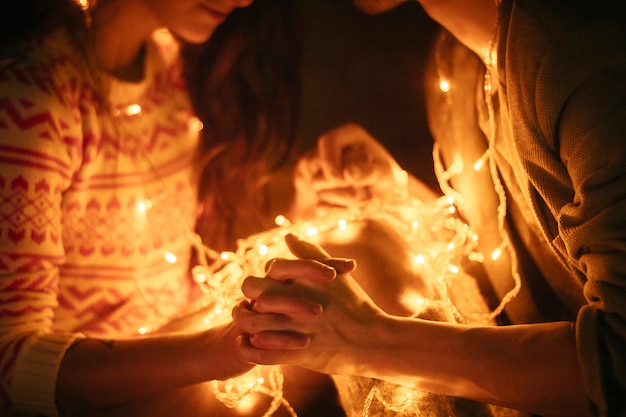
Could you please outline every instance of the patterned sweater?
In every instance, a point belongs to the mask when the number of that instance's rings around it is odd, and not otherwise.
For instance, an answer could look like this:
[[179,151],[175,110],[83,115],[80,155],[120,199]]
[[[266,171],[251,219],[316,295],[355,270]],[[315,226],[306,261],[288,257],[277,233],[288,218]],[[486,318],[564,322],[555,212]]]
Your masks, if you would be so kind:
[[72,340],[83,335],[101,337],[131,336],[156,328],[183,309],[195,292],[187,271],[190,255],[189,235],[193,227],[196,205],[193,163],[199,127],[192,113],[181,76],[177,45],[169,33],[157,33],[147,47],[144,81],[129,84],[104,75],[103,83],[109,94],[110,112],[99,111],[87,73],[63,30],[25,48],[22,58],[0,60],[0,409],[55,416],[55,381],[61,358]]

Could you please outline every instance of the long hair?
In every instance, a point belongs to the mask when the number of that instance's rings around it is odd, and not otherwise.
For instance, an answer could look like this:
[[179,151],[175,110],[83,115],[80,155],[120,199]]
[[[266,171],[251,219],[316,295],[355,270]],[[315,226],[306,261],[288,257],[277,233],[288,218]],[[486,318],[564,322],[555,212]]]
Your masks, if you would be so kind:
[[300,37],[296,2],[289,0],[256,0],[252,5],[235,11],[216,31],[209,41],[201,45],[186,45],[183,51],[187,72],[187,80],[193,105],[204,126],[201,147],[201,171],[199,185],[199,199],[201,207],[197,230],[207,244],[216,249],[232,248],[238,238],[271,225],[268,215],[268,204],[265,187],[272,173],[286,161],[295,138],[299,103],[299,73]]

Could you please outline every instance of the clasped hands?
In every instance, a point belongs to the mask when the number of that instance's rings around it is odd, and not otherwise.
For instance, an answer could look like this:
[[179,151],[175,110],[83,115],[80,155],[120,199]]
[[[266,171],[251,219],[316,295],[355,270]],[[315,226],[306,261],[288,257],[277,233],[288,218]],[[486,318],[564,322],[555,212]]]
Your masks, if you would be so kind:
[[[241,288],[248,300],[242,302],[232,311],[235,322],[244,333],[239,339],[238,345],[241,356],[249,362],[261,364],[297,364],[324,373],[345,373],[353,371],[349,362],[350,352],[361,347],[368,349],[368,338],[375,320],[386,315],[357,283],[350,274],[356,267],[355,260],[330,257],[321,247],[300,240],[289,234],[285,240],[292,253],[300,259],[274,259],[267,264],[265,277],[248,277]],[[348,123],[328,132],[319,139],[317,149],[303,157],[298,164],[294,177],[296,191],[295,218],[319,215],[319,210],[328,207],[345,207],[375,197],[381,197],[406,188],[405,174],[387,150],[359,125]]]
[[234,321],[244,334],[238,338],[239,353],[244,360],[258,364],[289,364],[298,365],[328,374],[354,373],[354,363],[350,363],[351,354],[360,349],[365,350],[370,348],[368,336],[374,323],[386,315],[359,286],[350,274],[356,267],[356,262],[350,259],[332,258],[318,246],[301,240],[292,235],[287,235],[285,239],[290,251],[300,259],[274,259],[268,263],[265,277],[246,277],[242,287],[243,293],[249,299],[239,303],[233,311]]

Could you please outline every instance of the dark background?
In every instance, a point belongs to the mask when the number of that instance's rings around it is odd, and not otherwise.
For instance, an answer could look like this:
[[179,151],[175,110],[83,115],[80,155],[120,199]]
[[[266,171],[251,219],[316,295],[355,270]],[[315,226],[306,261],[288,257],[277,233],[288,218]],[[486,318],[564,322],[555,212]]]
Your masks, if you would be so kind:
[[430,51],[430,47],[438,27],[425,13],[417,2],[407,2],[388,12],[373,16],[361,12],[353,6],[351,0],[298,0],[304,35],[304,46],[302,66],[303,98],[300,131],[302,147],[313,147],[318,136],[341,123],[352,121],[362,125],[389,149],[401,166],[435,188],[436,186],[432,165],[432,139],[427,127],[423,94],[423,82],[424,64]]

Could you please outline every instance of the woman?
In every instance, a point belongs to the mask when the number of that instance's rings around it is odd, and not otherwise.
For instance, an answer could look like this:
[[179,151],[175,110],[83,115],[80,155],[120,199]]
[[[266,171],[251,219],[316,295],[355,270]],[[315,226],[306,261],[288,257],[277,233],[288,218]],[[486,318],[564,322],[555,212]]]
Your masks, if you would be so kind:
[[[179,41],[203,44],[234,11],[251,4],[253,0],[101,0],[95,1],[43,0],[2,6],[0,81],[0,142],[2,213],[0,217],[0,373],[0,407],[3,413],[55,414],[101,411],[110,415],[139,412],[151,397],[212,380],[233,377],[252,367],[238,358],[234,343],[237,330],[231,323],[195,332],[165,334],[153,332],[182,314],[199,295],[188,273],[197,209],[198,122],[187,94],[179,52]],[[219,54],[219,62],[228,62],[229,54]],[[226,130],[219,140],[223,143],[231,132]],[[113,412],[111,406],[127,405]],[[258,126],[251,124],[246,135]],[[228,74],[232,68],[221,66]]]

